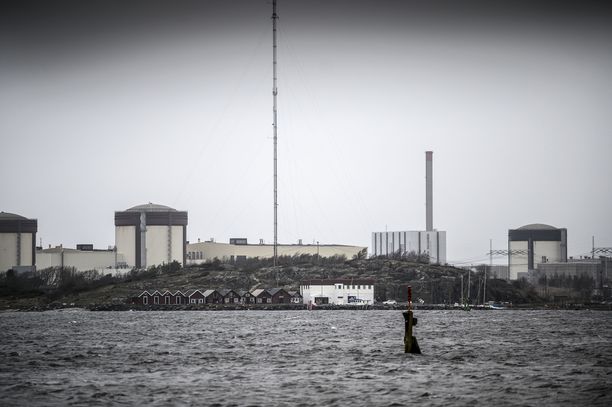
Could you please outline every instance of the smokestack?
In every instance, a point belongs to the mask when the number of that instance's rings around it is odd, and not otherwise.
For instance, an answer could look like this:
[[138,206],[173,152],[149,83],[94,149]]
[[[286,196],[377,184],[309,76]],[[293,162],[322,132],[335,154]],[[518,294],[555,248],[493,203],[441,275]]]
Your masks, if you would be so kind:
[[433,231],[433,151],[426,151],[426,231]]

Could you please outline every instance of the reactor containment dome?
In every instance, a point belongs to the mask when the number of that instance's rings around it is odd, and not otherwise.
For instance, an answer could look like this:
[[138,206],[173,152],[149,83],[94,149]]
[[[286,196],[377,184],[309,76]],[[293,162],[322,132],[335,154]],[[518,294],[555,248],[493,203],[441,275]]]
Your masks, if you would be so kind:
[[23,216],[6,212],[0,212],[0,273],[9,270],[21,271],[34,269],[36,263],[35,258],[35,249],[37,226],[37,219],[29,219]]
[[149,203],[135,206],[124,211],[115,212],[115,236],[116,250],[124,255],[126,263],[130,267],[142,268],[177,261],[184,266],[186,259],[186,230],[188,222],[188,213],[163,205]]

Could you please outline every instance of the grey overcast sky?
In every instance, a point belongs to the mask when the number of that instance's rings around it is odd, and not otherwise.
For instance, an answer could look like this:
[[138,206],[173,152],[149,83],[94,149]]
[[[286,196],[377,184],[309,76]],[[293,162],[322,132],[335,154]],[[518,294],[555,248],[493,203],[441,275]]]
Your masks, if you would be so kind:
[[[490,237],[497,249],[507,248],[507,231],[533,222],[568,228],[569,255],[589,254],[593,235],[597,246],[612,246],[612,16],[603,2],[537,2],[279,0],[279,240],[284,243],[311,242],[370,245],[372,231],[420,230],[425,228],[425,150],[434,150],[434,227],[447,231],[448,262],[485,261]],[[150,201],[189,211],[188,240],[209,239],[225,242],[231,237],[246,237],[252,242],[273,240],[271,2],[264,0],[220,1],[94,1],[2,2],[0,14],[0,127],[1,147],[0,210],[37,218],[42,245],[89,243],[101,248],[114,244],[114,211]]]

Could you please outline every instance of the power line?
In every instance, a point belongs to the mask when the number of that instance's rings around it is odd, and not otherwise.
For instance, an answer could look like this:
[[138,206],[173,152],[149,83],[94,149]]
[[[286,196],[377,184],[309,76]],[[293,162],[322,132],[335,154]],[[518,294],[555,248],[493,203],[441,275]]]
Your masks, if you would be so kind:
[[513,249],[509,250],[491,250],[486,254],[491,255],[500,255],[504,256],[513,255],[528,255],[528,250],[524,249]]

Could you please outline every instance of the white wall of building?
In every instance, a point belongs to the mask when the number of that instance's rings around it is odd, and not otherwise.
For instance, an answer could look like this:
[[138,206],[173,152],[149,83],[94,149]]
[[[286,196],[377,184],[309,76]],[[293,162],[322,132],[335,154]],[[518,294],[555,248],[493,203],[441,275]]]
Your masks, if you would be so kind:
[[[176,260],[182,264],[184,247],[183,242],[183,226],[159,226],[155,225],[146,227],[145,241],[146,249],[146,267],[171,262]],[[136,250],[135,246],[136,236],[136,226],[116,226],[115,231],[115,240],[118,252],[123,254],[125,260],[130,267],[136,266]],[[170,253],[170,260],[168,256],[169,242],[169,238],[171,242]]]
[[518,276],[518,273],[528,272],[528,257],[527,253],[528,247],[528,241],[509,241],[509,247],[510,253],[518,251],[524,251],[525,254],[513,254],[509,255],[509,276],[511,280],[516,280]]
[[116,247],[118,252],[123,254],[124,260],[128,265],[130,267],[134,267],[136,263],[135,241],[136,237],[136,226],[115,226],[115,241]]
[[130,269],[121,269],[115,270],[115,264],[125,264],[125,258],[123,254],[104,250],[84,251],[72,249],[55,248],[51,249],[38,250],[36,256],[36,265],[38,270],[51,267],[72,267],[79,271],[97,270],[101,272],[114,274],[118,272],[126,272]]
[[[439,253],[439,255],[433,257],[433,263],[446,264],[447,260],[446,253],[446,231],[431,231],[425,233],[431,234],[430,237],[434,243],[431,253]],[[436,240],[436,234],[438,239],[440,240]]]
[[182,226],[148,225],[146,231],[146,266],[160,265],[165,263],[169,263],[173,261],[183,262],[183,228]]
[[21,243],[20,252],[21,253],[20,260],[21,266],[33,266],[32,261],[32,256],[33,244],[32,240],[33,236],[31,233],[21,233],[21,237],[20,239]]
[[[540,263],[547,262],[558,262],[563,261],[561,242],[557,241],[539,241],[533,240],[533,251],[534,269],[537,268]],[[528,272],[528,254],[509,254],[509,275],[511,280],[516,280],[518,276],[518,273]],[[528,241],[510,241],[509,246],[510,252],[523,251],[526,253],[528,252]]]
[[168,263],[168,247],[169,243],[168,226],[146,226],[146,267]]
[[[273,245],[236,245],[224,243],[210,242],[200,242],[187,244],[187,264],[197,264],[212,260],[216,258],[222,260],[236,259],[239,256],[245,256],[248,258],[260,257],[258,258],[268,258],[273,257]],[[332,245],[277,245],[277,251],[279,256],[291,256],[305,254],[316,255],[317,253],[322,257],[331,257],[337,255],[344,255],[347,259],[351,259],[361,251],[368,248],[357,246]]]
[[177,261],[183,264],[183,256],[185,248],[183,232],[183,226],[172,226],[171,228],[172,238],[171,236],[172,241],[171,254],[171,261]]
[[[0,233],[0,272],[6,271],[16,266],[32,266],[32,233]],[[20,261],[18,258],[18,252],[17,248],[19,237],[20,234]]]
[[10,269],[17,264],[17,233],[0,233],[0,272],[6,271]]
[[561,256],[561,242],[551,241],[534,241],[534,265],[545,262],[558,262],[563,260]]
[[429,255],[431,263],[446,264],[446,231],[418,231],[372,232],[372,256],[376,256],[380,255],[387,256],[398,252],[405,254],[412,252]]
[[354,297],[358,302],[352,304],[373,304],[374,300],[374,284],[354,284],[332,283],[334,284],[308,285],[300,285],[300,293],[303,295],[303,304],[315,303],[317,297],[324,297],[328,298],[328,304],[345,305],[349,304],[349,297]]
[[58,251],[48,252],[37,250],[36,261],[36,266],[38,270],[40,270],[52,267],[62,267],[62,254]]

